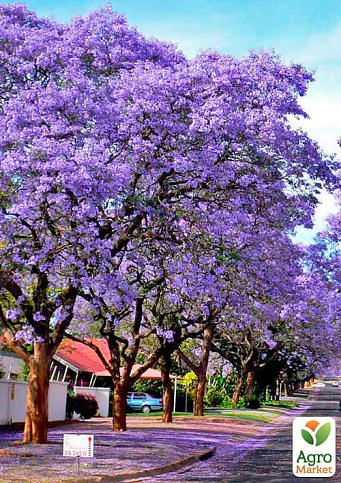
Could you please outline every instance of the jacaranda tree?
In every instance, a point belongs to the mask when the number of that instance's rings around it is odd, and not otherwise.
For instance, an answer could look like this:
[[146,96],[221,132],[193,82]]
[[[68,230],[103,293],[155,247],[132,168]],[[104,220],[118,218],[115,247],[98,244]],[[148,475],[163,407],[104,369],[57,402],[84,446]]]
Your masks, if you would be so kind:
[[[156,41],[150,43],[128,26],[123,18],[106,8],[84,19],[77,19],[68,27],[39,18],[24,7],[15,5],[0,7],[1,50],[0,78],[1,88],[0,233],[1,329],[10,348],[26,361],[30,369],[24,442],[47,442],[47,394],[51,359],[73,317],[73,308],[80,289],[90,286],[99,256],[106,270],[109,265],[115,273],[115,261],[145,217],[133,192],[139,176],[134,172],[134,163],[142,157],[144,135],[137,122],[135,136],[128,126],[135,116],[128,116],[122,104],[131,105],[128,92],[129,80],[124,78],[137,65],[140,70],[152,70],[153,63],[165,67],[184,60],[174,49]],[[136,161],[124,162],[129,152]],[[114,284],[120,284],[119,277],[113,276]]]
[[[108,7],[65,25],[39,18],[21,5],[0,7],[0,150],[0,259],[1,303],[0,320],[3,335],[9,347],[27,362],[30,372],[24,442],[47,442],[47,398],[50,361],[74,315],[77,298],[82,297],[96,305],[101,295],[110,288],[116,312],[130,302],[135,305],[139,296],[134,285],[127,285],[126,270],[128,260],[134,258],[143,264],[145,246],[169,241],[175,252],[189,232],[201,229],[217,239],[229,224],[239,220],[257,224],[259,210],[267,205],[269,217],[280,224],[279,200],[286,209],[286,227],[310,223],[319,183],[330,184],[332,175],[318,148],[304,132],[290,129],[288,115],[305,116],[297,100],[305,93],[312,76],[299,65],[286,66],[272,53],[253,53],[241,60],[214,52],[205,52],[190,62],[172,46],[155,40],[147,40]],[[115,319],[107,312],[105,321],[115,351],[120,343],[115,334]]]

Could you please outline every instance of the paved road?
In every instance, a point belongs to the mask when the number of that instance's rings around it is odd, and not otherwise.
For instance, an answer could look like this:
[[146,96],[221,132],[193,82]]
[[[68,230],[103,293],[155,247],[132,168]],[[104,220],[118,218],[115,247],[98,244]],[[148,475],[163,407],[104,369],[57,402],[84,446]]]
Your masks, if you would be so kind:
[[231,483],[251,483],[255,482],[270,483],[286,483],[299,481],[292,473],[292,420],[297,416],[330,416],[336,418],[337,432],[337,465],[336,474],[330,478],[304,478],[302,482],[324,482],[328,481],[341,482],[341,414],[339,410],[339,400],[341,400],[341,387],[337,388],[327,386],[324,388],[315,390],[308,406],[293,410],[286,417],[282,417],[279,426],[272,432],[273,436],[268,436],[258,440],[251,441],[242,448],[238,447],[235,454],[224,458],[224,444],[218,444],[216,455],[209,460],[178,472],[166,474],[157,478],[143,479],[145,483],[170,482],[177,482],[216,483],[220,482]]

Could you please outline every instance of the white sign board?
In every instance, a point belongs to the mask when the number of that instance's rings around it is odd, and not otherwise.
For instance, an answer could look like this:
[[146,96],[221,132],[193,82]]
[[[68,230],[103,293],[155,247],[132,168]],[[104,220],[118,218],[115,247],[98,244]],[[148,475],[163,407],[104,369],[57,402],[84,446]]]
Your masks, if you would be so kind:
[[63,443],[63,456],[67,456],[76,457],[78,456],[83,457],[93,457],[94,449],[94,435],[76,434],[64,434]]
[[335,474],[336,466],[336,421],[331,417],[311,417],[296,417],[293,421],[293,473],[296,477],[311,478],[326,478],[331,477]]

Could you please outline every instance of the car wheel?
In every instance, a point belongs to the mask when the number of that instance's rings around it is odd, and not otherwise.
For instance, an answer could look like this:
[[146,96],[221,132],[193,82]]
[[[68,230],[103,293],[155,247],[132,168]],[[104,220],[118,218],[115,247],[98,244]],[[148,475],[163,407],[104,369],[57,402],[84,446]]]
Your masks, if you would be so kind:
[[149,414],[151,410],[150,406],[146,405],[141,408],[142,413],[147,414],[148,412]]

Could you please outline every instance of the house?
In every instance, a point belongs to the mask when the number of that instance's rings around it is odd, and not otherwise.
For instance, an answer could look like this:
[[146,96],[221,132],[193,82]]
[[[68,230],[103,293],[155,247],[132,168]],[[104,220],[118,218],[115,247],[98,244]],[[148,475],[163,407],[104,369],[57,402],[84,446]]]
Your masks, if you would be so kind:
[[[112,379],[110,374],[94,350],[79,342],[72,341],[69,339],[64,339],[53,358],[50,371],[50,381],[52,382],[50,389],[61,382],[65,382],[72,381],[74,388],[77,393],[81,392],[95,395],[99,406],[99,414],[103,416],[108,416],[109,410],[110,388],[112,388]],[[18,356],[4,347],[1,348],[0,355],[0,374],[2,379],[11,380],[20,378],[20,374],[23,373],[24,363]],[[101,351],[106,360],[109,361],[111,356],[105,339],[90,339]],[[145,371],[140,378],[161,380],[161,372],[152,368]],[[174,383],[175,392],[174,397],[174,401],[176,401],[177,376],[170,376]],[[22,414],[25,415],[25,405],[23,396]],[[135,364],[133,367],[133,372],[141,365]],[[66,383],[60,386],[65,386],[66,392]],[[0,342],[4,341],[0,337]],[[56,397],[51,398],[55,401]],[[58,395],[57,399],[61,400]]]
[[[83,344],[69,339],[64,339],[53,358],[50,370],[50,381],[62,381],[60,382],[72,381],[75,386],[88,387],[112,387],[112,379],[110,374],[94,350]],[[4,347],[0,347],[0,379],[18,379],[23,372],[24,364],[22,360],[15,354]],[[106,339],[88,339],[99,348],[107,361],[111,358]],[[161,379],[161,372],[150,367],[141,377],[143,379]],[[133,367],[133,372],[141,365],[135,364]],[[177,379],[174,375],[171,379]]]
[[[64,339],[55,356],[54,356],[50,374],[50,380],[57,381],[67,381],[72,380],[74,385],[86,387],[112,387],[112,379],[110,374],[94,350],[82,343],[73,341],[69,339]],[[88,339],[100,349],[107,362],[111,358],[106,339]],[[161,372],[153,368],[149,368],[142,374],[141,379],[161,379]],[[142,365],[134,364],[132,371],[137,369]],[[177,379],[175,375],[170,377],[174,380]]]
[[[98,356],[95,351],[82,343],[73,341],[69,339],[64,339],[53,358],[50,374],[50,380],[54,380],[65,381],[72,380],[74,385],[88,387],[94,386],[107,387],[111,386],[111,376]],[[105,339],[88,339],[100,349],[106,360],[110,360],[110,353]]]

